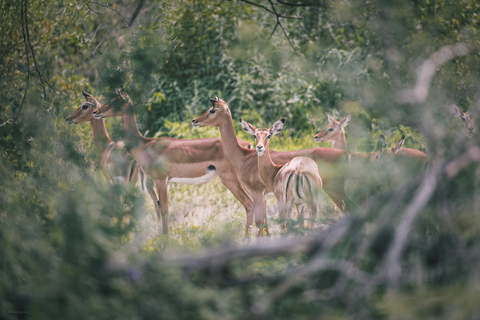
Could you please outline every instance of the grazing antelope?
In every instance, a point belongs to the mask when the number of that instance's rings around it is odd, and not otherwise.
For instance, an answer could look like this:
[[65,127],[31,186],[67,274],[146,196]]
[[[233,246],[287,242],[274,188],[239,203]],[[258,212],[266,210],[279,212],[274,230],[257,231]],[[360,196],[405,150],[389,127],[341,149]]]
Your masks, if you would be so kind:
[[[213,106],[203,114],[192,121],[193,127],[209,127],[214,126],[219,128],[223,143],[222,144],[225,156],[240,180],[248,189],[251,192],[254,204],[254,215],[247,217],[247,225],[252,224],[254,216],[257,227],[266,225],[265,193],[271,192],[260,177],[258,169],[257,151],[241,146],[237,140],[229,107],[222,99],[214,98],[216,99],[208,98]],[[348,165],[348,153],[341,150],[329,148],[318,148],[284,152],[269,151],[274,163],[282,165],[287,163],[296,157],[303,156],[311,158],[317,163],[319,169],[319,173],[323,180],[323,189],[331,198],[340,209],[344,211],[353,208],[354,204],[347,196],[344,190],[345,175],[343,166]],[[259,232],[263,232],[262,227]]]
[[[268,190],[272,190],[277,200],[280,214],[283,222],[281,227],[285,228],[285,223],[289,220],[293,205],[307,204],[311,212],[308,226],[312,229],[317,214],[319,193],[322,188],[322,180],[318,173],[318,167],[313,159],[306,157],[296,157],[286,164],[280,165],[276,165],[272,160],[269,148],[269,142],[271,137],[280,133],[283,127],[285,120],[283,119],[276,121],[270,129],[258,129],[252,125],[240,119],[241,125],[246,132],[252,134],[255,139],[259,174]],[[303,210],[298,208],[299,213]]]
[[476,131],[476,120],[470,113],[461,111],[458,106],[452,104],[449,108],[450,111],[453,116],[459,118],[463,121],[463,126],[465,135],[469,137]]
[[[219,176],[222,182],[244,206],[248,216],[252,209],[253,200],[241,184],[225,157],[223,152],[221,138],[212,138],[189,140],[183,140],[169,137],[147,138],[139,133],[132,101],[126,92],[121,87],[116,90],[116,96],[93,112],[95,119],[117,116],[121,117],[126,149],[140,165],[146,174],[154,180],[157,190],[164,234],[168,234],[168,183],[173,182],[187,184],[200,184],[208,182]],[[236,142],[246,148],[251,144],[241,140]],[[246,233],[249,237],[249,228],[247,224]]]
[[[351,114],[338,121],[328,114],[327,116],[329,124],[314,136],[314,140],[317,142],[331,142],[333,147],[348,151],[345,136],[345,128],[349,123],[351,119]],[[424,153],[418,150],[409,148],[402,148],[398,150],[397,149],[396,158],[402,161],[417,165],[424,170],[427,166],[430,158]],[[363,159],[370,161],[371,160],[376,161],[378,153],[351,153],[352,161]],[[389,153],[392,151],[390,148]]]

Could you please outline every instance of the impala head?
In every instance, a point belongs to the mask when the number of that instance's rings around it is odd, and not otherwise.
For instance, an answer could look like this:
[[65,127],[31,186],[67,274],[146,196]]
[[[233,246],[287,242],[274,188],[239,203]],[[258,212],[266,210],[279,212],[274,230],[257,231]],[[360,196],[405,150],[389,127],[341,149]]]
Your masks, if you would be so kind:
[[133,106],[132,102],[127,94],[122,87],[116,89],[116,96],[93,112],[93,116],[97,119],[105,118],[107,117],[122,116],[129,113],[133,112]]
[[[387,148],[387,145],[385,137],[382,133],[378,138],[377,145],[377,149],[379,149],[379,153],[376,155],[376,159],[378,160],[382,157],[384,153]],[[401,138],[399,141],[391,150],[387,150],[387,153],[396,156],[398,152],[402,147],[406,138],[403,134]]]
[[462,112],[458,107],[458,106],[451,104],[453,105],[450,105],[449,109],[452,115],[461,119],[463,123],[464,131],[464,132],[466,136],[470,136],[476,131],[475,118],[467,112]]
[[283,126],[285,122],[285,119],[282,119],[275,122],[270,129],[258,129],[252,125],[240,119],[241,124],[244,130],[248,133],[254,135],[256,146],[257,155],[262,156],[267,149],[268,151],[269,145],[269,141],[272,136],[276,135],[282,131]]
[[335,143],[339,137],[345,133],[344,129],[349,123],[351,119],[351,115],[348,115],[339,121],[338,121],[331,116],[327,114],[329,124],[322,130],[313,137],[316,142],[330,142]]
[[229,108],[226,102],[216,97],[214,98],[209,98],[209,100],[212,105],[212,107],[200,116],[193,119],[192,124],[195,128],[202,127],[214,127],[212,126],[220,127],[226,115],[231,116]]
[[82,93],[86,99],[86,101],[82,103],[82,105],[76,109],[73,113],[66,118],[66,124],[75,124],[83,122],[89,122],[95,120],[93,116],[93,111],[99,107],[100,103],[91,95],[82,91]]

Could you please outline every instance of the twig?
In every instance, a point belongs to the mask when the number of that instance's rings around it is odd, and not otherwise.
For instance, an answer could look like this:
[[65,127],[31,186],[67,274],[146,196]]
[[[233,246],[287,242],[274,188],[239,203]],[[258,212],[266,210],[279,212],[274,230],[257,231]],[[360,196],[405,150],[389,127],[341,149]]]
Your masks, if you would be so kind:
[[22,1],[21,4],[21,10],[22,28],[22,32],[25,46],[26,62],[27,68],[26,85],[24,94],[21,103],[17,112],[15,113],[20,114],[28,91],[30,75],[30,58],[29,56],[27,43],[26,36],[25,27],[24,6],[24,1]]
[[35,55],[33,47],[31,43],[29,31],[28,27],[27,4],[27,0],[24,0],[24,11],[25,25],[25,29],[27,37],[29,47],[32,54],[32,56],[35,66],[36,71],[38,74],[42,84],[44,94],[44,98],[45,102],[47,100],[45,84],[47,84],[56,94],[56,90],[51,86],[49,82],[44,79],[40,71]]
[[7,124],[8,124],[12,123],[12,119],[10,119],[4,122],[5,123],[0,124],[0,127],[2,127],[6,125]]
[[269,39],[271,38],[276,29],[277,25],[280,26],[286,38],[293,50],[294,50],[295,54],[299,55],[297,51],[292,43],[285,30],[283,26],[280,21],[280,19],[281,15],[278,14],[272,1],[273,0],[269,0],[269,2],[271,5],[273,11],[276,16],[276,24],[272,33]]
[[94,4],[111,10],[115,12],[126,22],[127,26],[127,27],[131,25],[130,24],[128,20],[117,10],[107,5],[99,3],[94,1],[86,0],[82,0],[87,6],[87,7],[93,11],[98,14],[107,14],[105,13],[99,13],[95,11],[92,9],[91,8],[89,4]]
[[135,10],[130,19],[130,21],[128,25],[131,26],[137,17],[141,10],[143,6],[144,0],[140,0]]
[[319,7],[326,8],[328,7],[324,5],[319,3],[295,3],[287,2],[280,0],[276,0],[280,3],[286,6],[301,7],[313,7],[317,6]]
[[429,87],[438,67],[452,59],[461,56],[469,55],[470,49],[465,43],[459,43],[452,46],[444,46],[430,56],[421,66],[418,72],[417,81],[414,88],[401,91],[398,94],[398,100],[403,103],[413,104],[418,103],[424,103],[428,95]]
[[466,151],[454,160],[449,163],[445,168],[445,171],[448,177],[452,177],[454,176],[467,165],[473,162],[480,162],[480,146],[473,146]]
[[400,256],[402,252],[413,223],[421,210],[427,203],[436,189],[438,180],[442,172],[440,169],[440,165],[436,165],[432,166],[431,170],[426,174],[414,198],[407,207],[404,212],[403,220],[401,222],[395,234],[395,237],[387,255],[385,268],[387,268],[388,283],[391,290],[396,290],[398,286],[398,281],[401,274],[402,266],[401,268]]

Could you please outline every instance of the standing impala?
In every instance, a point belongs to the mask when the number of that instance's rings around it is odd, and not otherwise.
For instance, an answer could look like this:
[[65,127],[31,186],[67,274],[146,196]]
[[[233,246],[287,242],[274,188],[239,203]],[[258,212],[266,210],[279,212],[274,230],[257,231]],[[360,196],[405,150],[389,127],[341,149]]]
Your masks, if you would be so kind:
[[[345,132],[344,128],[348,125],[352,117],[349,115],[338,121],[331,116],[327,115],[329,123],[326,127],[314,136],[314,140],[317,142],[331,142],[333,147],[348,151],[345,136]],[[405,161],[419,166],[424,169],[427,165],[429,161],[429,157],[424,153],[416,149],[402,148],[397,150],[396,157]],[[352,153],[352,160],[358,159],[377,160],[377,153]],[[392,153],[393,148],[389,148],[387,153]]]
[[476,129],[475,118],[467,112],[462,112],[459,108],[458,106],[452,104],[449,108],[451,113],[454,117],[457,117],[463,121],[464,132],[466,136],[470,136],[474,133]]
[[[184,140],[167,137],[155,138],[147,138],[139,133],[136,120],[133,104],[128,95],[123,88],[119,88],[114,98],[93,112],[95,119],[117,116],[121,116],[126,149],[142,167],[146,174],[154,180],[157,190],[164,234],[168,234],[168,182],[174,182],[186,184],[201,184],[212,180],[218,175],[223,183],[244,206],[248,215],[252,208],[252,199],[240,183],[235,173],[224,156],[220,138],[213,138],[190,140]],[[249,146],[247,142],[239,141],[245,148]],[[246,234],[249,235],[249,225],[247,224]]]
[[[266,224],[265,192],[271,192],[260,177],[258,169],[257,151],[243,147],[238,142],[235,133],[231,113],[227,104],[223,100],[208,98],[213,106],[203,114],[192,121],[193,127],[202,127],[215,126],[219,128],[223,143],[222,144],[226,158],[235,171],[239,179],[251,192],[254,203],[255,222],[258,228]],[[311,158],[317,163],[319,169],[319,173],[323,180],[323,189],[341,210],[352,209],[354,205],[347,196],[344,190],[345,175],[344,174],[344,166],[348,164],[348,153],[341,150],[329,148],[318,148],[284,152],[270,152],[273,162],[282,165],[299,156],[303,156]],[[253,216],[247,216],[247,225],[253,223]],[[263,232],[263,228],[260,228],[260,232]]]
[[158,203],[157,196],[154,190],[153,181],[146,178],[136,162],[123,148],[123,142],[115,142],[110,139],[105,127],[104,119],[95,119],[92,112],[99,107],[100,103],[91,95],[82,91],[86,101],[70,115],[66,119],[67,124],[76,124],[86,122],[90,122],[93,132],[93,140],[98,153],[101,154],[101,159],[100,166],[107,180],[114,182],[134,183],[137,182],[140,189],[146,189],[153,201],[158,215]]
[[313,228],[314,223],[317,213],[319,193],[322,188],[322,181],[318,173],[318,167],[313,159],[305,157],[295,157],[289,162],[283,165],[277,165],[272,161],[269,148],[269,141],[271,137],[280,133],[283,127],[285,120],[283,119],[276,121],[270,129],[258,129],[252,125],[240,119],[241,124],[244,130],[254,136],[256,144],[256,151],[258,155],[258,170],[260,175],[268,190],[272,190],[277,200],[280,214],[283,222],[281,227],[285,228],[285,223],[289,220],[293,204],[297,205],[306,203],[311,211],[309,222],[309,228]]

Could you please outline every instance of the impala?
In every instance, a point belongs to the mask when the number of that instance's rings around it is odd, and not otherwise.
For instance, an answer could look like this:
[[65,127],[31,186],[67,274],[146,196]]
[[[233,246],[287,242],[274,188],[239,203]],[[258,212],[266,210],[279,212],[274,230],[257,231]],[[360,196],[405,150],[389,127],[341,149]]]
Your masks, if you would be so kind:
[[[154,180],[157,190],[164,234],[168,234],[168,186],[171,181],[184,184],[199,184],[208,182],[219,176],[222,182],[244,206],[248,216],[252,209],[252,198],[240,183],[235,173],[225,158],[222,147],[222,141],[218,138],[213,138],[190,140],[183,140],[169,137],[153,138],[147,138],[139,133],[133,104],[128,95],[122,88],[118,88],[116,96],[93,112],[95,119],[117,116],[121,117],[126,149],[141,166],[147,175]],[[237,141],[247,149],[249,144],[244,141]],[[246,232],[249,236],[249,226],[247,223]]]
[[[350,115],[347,116],[338,121],[328,114],[327,116],[329,124],[322,130],[313,137],[316,142],[331,142],[333,147],[348,151],[345,136],[345,128],[349,123],[351,119]],[[418,150],[409,148],[402,148],[398,150],[397,149],[396,158],[418,165],[423,168],[426,168],[430,158],[424,153]],[[353,160],[363,159],[370,160],[377,160],[377,153],[353,153],[351,155]],[[392,147],[388,152],[392,153]]]
[[[219,128],[222,140],[222,145],[226,158],[236,173],[239,179],[251,192],[253,200],[255,222],[258,228],[266,224],[265,203],[265,193],[271,192],[261,178],[258,170],[257,151],[243,147],[238,143],[234,129],[231,112],[227,104],[222,99],[214,98],[216,99],[208,98],[213,106],[203,114],[192,121],[193,127],[202,127],[215,126]],[[280,165],[284,164],[299,156],[305,156],[313,159],[317,164],[319,169],[319,173],[323,180],[323,189],[332,199],[338,207],[342,210],[352,209],[353,204],[344,191],[344,179],[343,166],[348,165],[348,153],[341,150],[329,148],[318,148],[312,149],[284,152],[270,152],[273,162]],[[253,223],[253,216],[247,216],[247,224]],[[263,228],[260,228],[259,232],[263,233]]]
[[123,148],[123,142],[115,142],[111,140],[106,130],[104,120],[102,119],[95,119],[92,112],[101,105],[93,96],[82,91],[86,101],[65,119],[67,124],[76,124],[86,122],[90,122],[93,132],[93,140],[98,153],[101,154],[101,159],[100,166],[107,180],[114,182],[134,183],[138,181],[138,185],[141,190],[146,189],[155,204],[156,211],[158,211],[158,205],[157,196],[153,187],[153,181],[145,179],[143,172],[136,162]]
[[[270,129],[258,129],[252,125],[240,119],[241,124],[244,130],[254,136],[256,145],[256,151],[258,155],[258,170],[267,190],[272,190],[277,200],[280,214],[283,222],[281,227],[285,228],[285,223],[289,220],[293,205],[307,204],[311,212],[308,226],[312,229],[317,213],[319,193],[322,188],[322,181],[318,173],[318,167],[313,159],[305,157],[295,157],[289,162],[283,165],[276,165],[272,160],[269,148],[269,142],[271,137],[280,133],[283,127],[285,120],[283,119],[276,121]],[[298,208],[298,212],[301,213],[303,209]]]
[[471,136],[476,130],[476,126],[475,122],[476,120],[470,113],[461,111],[458,106],[454,105],[450,105],[449,109],[452,115],[459,118],[463,121],[463,124],[464,132],[466,136]]

